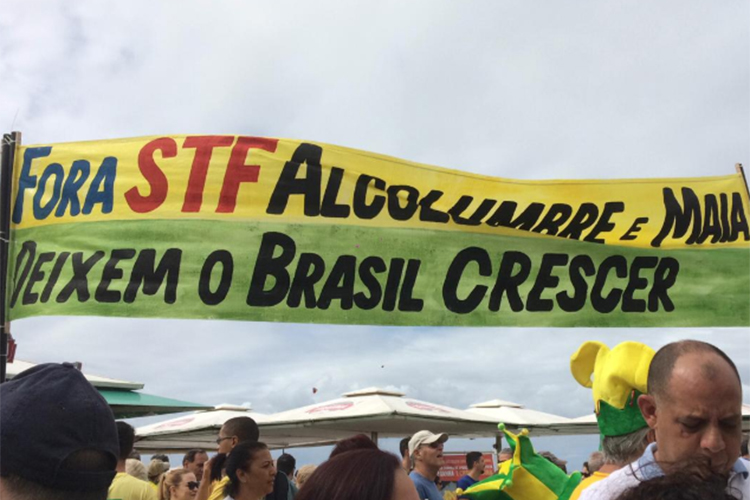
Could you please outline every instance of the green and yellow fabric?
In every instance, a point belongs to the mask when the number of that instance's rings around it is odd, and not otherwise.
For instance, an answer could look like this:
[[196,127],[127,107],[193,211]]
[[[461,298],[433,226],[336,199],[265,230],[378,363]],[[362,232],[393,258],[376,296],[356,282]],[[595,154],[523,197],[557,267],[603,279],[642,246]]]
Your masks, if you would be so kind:
[[474,484],[466,490],[457,490],[457,494],[465,496],[475,500],[567,500],[581,480],[581,476],[579,472],[568,475],[553,463],[535,452],[528,436],[528,430],[524,429],[517,435],[506,430],[502,424],[498,427],[503,431],[510,446],[513,451],[513,458],[499,464],[498,473]]
[[603,343],[596,341],[587,341],[571,357],[570,364],[571,372],[578,383],[592,390],[599,429],[602,436],[618,436],[628,434],[642,428],[647,425],[642,416],[636,401],[640,395],[647,392],[647,380],[650,363],[655,353],[653,349],[642,343],[630,341],[624,342],[610,349]]

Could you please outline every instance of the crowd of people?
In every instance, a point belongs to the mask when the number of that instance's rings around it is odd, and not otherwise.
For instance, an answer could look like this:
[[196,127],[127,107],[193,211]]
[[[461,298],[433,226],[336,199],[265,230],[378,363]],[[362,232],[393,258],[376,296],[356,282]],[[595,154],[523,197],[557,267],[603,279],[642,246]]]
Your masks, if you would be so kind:
[[[439,475],[448,434],[422,430],[400,441],[401,458],[382,450],[364,434],[340,441],[322,465],[297,467],[294,457],[285,453],[274,460],[254,420],[244,416],[226,421],[217,434],[217,453],[211,458],[206,450],[189,450],[179,467],[171,469],[168,457],[155,455],[147,467],[133,450],[135,439],[133,428],[125,422],[115,421],[105,400],[72,364],[43,364],[22,373],[0,387],[0,497],[4,500],[349,500],[442,500]],[[617,391],[594,387],[602,436],[602,450],[589,456],[585,478],[570,498],[583,500],[710,499],[750,499],[750,485],[747,440],[742,442],[741,419],[742,387],[736,366],[728,356],[712,345],[694,341],[682,341],[666,345],[656,353],[637,347],[646,365],[648,385],[625,375],[634,345],[627,356],[611,356],[620,364],[603,368],[608,352],[601,345],[585,347],[578,357],[588,364],[581,373],[596,371],[599,382],[614,378],[618,380]],[[466,454],[467,474],[458,481],[460,495],[474,499],[478,482],[489,466],[480,452]],[[498,465],[520,459],[511,449],[498,450]],[[565,471],[565,464],[552,454],[539,453]],[[625,386],[625,397],[618,404],[617,399]]]

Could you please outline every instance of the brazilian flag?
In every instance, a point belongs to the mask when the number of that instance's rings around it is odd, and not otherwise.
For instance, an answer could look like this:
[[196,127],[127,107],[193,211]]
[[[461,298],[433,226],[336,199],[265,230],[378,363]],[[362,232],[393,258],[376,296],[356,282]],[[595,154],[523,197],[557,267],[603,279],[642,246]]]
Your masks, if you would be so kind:
[[458,495],[466,496],[474,500],[568,500],[581,480],[581,472],[576,472],[568,476],[558,467],[544,457],[536,454],[528,436],[528,430],[523,429],[517,436],[506,430],[502,424],[498,427],[503,431],[513,452],[513,458],[500,464],[498,473],[476,483],[464,491],[457,491]]

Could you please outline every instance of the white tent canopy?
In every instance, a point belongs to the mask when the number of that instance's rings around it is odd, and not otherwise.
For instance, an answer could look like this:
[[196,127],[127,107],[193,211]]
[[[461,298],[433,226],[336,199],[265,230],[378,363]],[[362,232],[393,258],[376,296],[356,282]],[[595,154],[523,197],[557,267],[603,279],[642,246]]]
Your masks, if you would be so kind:
[[405,397],[404,393],[371,387],[343,394],[340,398],[274,414],[271,420],[262,426],[261,435],[282,436],[295,439],[329,437],[343,438],[351,435],[363,433],[374,437],[404,437],[426,428],[434,432],[445,432],[452,436],[473,437],[489,437],[498,435],[497,424],[494,420],[478,414],[446,406]]
[[515,430],[527,427],[531,435],[537,436],[566,434],[559,431],[560,427],[570,423],[571,419],[565,417],[526,408],[520,404],[498,399],[473,404],[467,411],[490,419],[497,423],[504,423],[508,429]]
[[490,437],[499,435],[496,421],[475,413],[405,397],[403,393],[373,387],[344,394],[339,398],[271,415],[260,414],[243,407],[218,406],[213,410],[205,411],[141,427],[135,430],[138,440],[135,447],[140,450],[181,451],[193,448],[216,449],[215,439],[222,424],[230,418],[238,416],[250,416],[258,423],[262,441],[275,448],[310,446],[330,444],[347,437],[363,433],[376,439],[380,437],[405,437],[423,429],[447,433],[453,436],[472,437]]
[[[140,427],[136,429],[137,442],[136,449],[141,450],[169,452],[180,452],[195,448],[210,450],[216,449],[216,440],[219,430],[226,421],[232,418],[245,416],[253,418],[262,429],[263,423],[272,419],[268,415],[256,412],[248,407],[222,404],[217,406],[212,410],[197,412],[184,416]],[[307,446],[325,444],[330,443],[311,442],[307,440],[294,442],[284,439],[275,439],[261,431],[261,439],[272,448],[285,448],[295,446]]]

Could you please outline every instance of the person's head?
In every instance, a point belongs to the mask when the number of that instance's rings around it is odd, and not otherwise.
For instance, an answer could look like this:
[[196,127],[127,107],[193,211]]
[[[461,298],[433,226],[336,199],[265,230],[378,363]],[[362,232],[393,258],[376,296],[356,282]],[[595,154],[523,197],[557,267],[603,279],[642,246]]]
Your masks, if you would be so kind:
[[202,477],[204,466],[208,459],[207,453],[201,449],[191,449],[184,455],[182,463],[183,467],[194,474],[198,478]]
[[224,494],[236,498],[242,493],[249,497],[258,498],[262,497],[273,491],[274,481],[276,474],[276,470],[273,459],[266,445],[260,442],[247,440],[237,444],[232,450],[225,461],[226,473],[229,478]]
[[735,365],[723,352],[714,346],[703,342],[688,340],[666,345],[658,351],[651,362],[648,378],[648,394],[640,396],[638,403],[643,416],[650,427],[655,431],[657,446],[655,458],[665,471],[678,463],[697,456],[708,457],[714,472],[724,474],[729,472],[740,453],[741,429],[741,408],[742,394],[740,378]]
[[591,471],[589,469],[589,462],[585,461],[582,466],[581,471],[580,471],[583,478],[589,477],[591,475]]
[[566,467],[567,461],[560,459],[556,455],[549,451],[540,451],[538,454],[543,457],[550,461],[550,462],[554,464],[567,474],[567,469]]
[[375,448],[362,448],[348,451],[337,455],[320,465],[299,491],[294,500],[348,500],[354,498],[361,500],[418,500],[416,489],[396,456]]
[[513,452],[511,448],[503,448],[498,454],[498,463],[500,463],[504,462],[513,458]]
[[119,453],[117,430],[114,417],[106,401],[75,366],[66,363],[38,365],[17,375],[13,380],[0,384],[0,498],[11,500],[27,500],[43,498],[47,500],[106,500],[109,485],[114,477]]
[[411,436],[401,439],[401,440],[399,444],[399,449],[401,457],[407,457],[408,459],[409,453],[409,448],[408,446]]
[[469,473],[476,473],[480,474],[484,472],[485,466],[485,461],[481,452],[475,452],[470,452],[466,454],[466,463]]
[[418,432],[412,436],[409,442],[409,452],[415,468],[424,476],[433,479],[444,462],[443,453],[443,445],[448,439],[448,435],[444,433],[438,434],[434,434],[426,429]]
[[345,439],[339,440],[334,447],[329,456],[331,458],[339,454],[356,449],[367,448],[372,448],[377,449],[377,446],[370,438],[363,434],[359,434]]
[[159,485],[159,500],[188,500],[196,497],[198,490],[199,484],[194,473],[182,468],[169,471],[162,475]]
[[726,479],[720,476],[700,477],[693,474],[681,472],[658,477],[641,482],[620,494],[615,500],[734,500],[735,497],[726,491]]
[[602,440],[602,451],[605,463],[621,467],[632,462],[641,456],[647,446],[653,439],[653,430],[648,427],[644,427],[633,432],[619,436],[604,436]]
[[297,472],[296,477],[296,484],[298,489],[302,487],[317,468],[317,466],[312,464],[308,464],[300,467]]
[[148,480],[153,483],[158,485],[160,483],[162,476],[165,472],[169,470],[169,465],[161,460],[156,458],[155,458],[150,461],[147,471]]
[[287,475],[291,479],[293,475],[296,468],[296,461],[294,457],[290,454],[284,453],[277,458],[276,465],[277,470]]
[[399,444],[399,449],[401,458],[402,466],[405,470],[409,471],[411,468],[411,459],[409,455],[409,450],[408,446],[411,436],[402,439]]
[[169,465],[170,463],[169,457],[165,454],[156,454],[152,456],[152,460],[159,460]]
[[132,452],[135,440],[135,433],[134,428],[127,423],[122,421],[117,421],[116,424],[119,446],[118,462],[124,464]]
[[148,481],[148,476],[146,468],[144,464],[140,461],[132,458],[128,458],[125,463],[125,472],[130,475],[136,478],[144,481]]
[[139,452],[134,449],[127,458],[130,459],[134,459],[140,461],[141,461],[141,456]]
[[218,452],[227,454],[238,444],[244,442],[257,442],[259,438],[259,429],[257,424],[251,417],[236,417],[226,421],[219,431],[219,435],[216,441],[218,446]]
[[595,451],[590,454],[588,461],[585,463],[588,475],[597,471],[604,465],[605,461],[605,457],[603,452],[599,451]]

